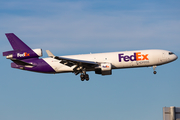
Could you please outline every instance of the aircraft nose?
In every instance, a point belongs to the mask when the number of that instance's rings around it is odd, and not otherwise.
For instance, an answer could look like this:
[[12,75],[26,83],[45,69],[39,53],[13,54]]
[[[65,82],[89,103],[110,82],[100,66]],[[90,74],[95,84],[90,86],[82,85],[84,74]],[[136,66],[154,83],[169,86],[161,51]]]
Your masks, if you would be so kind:
[[179,58],[177,57],[179,56],[175,55],[175,60]]
[[169,52],[169,59],[171,62],[176,60],[177,58],[178,60],[178,57],[175,53],[171,52]]

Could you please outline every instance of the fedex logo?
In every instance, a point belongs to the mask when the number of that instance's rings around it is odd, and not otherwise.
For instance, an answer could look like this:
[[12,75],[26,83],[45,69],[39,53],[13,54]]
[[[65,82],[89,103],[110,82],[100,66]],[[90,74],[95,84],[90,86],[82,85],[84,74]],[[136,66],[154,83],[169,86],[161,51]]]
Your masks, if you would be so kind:
[[128,56],[129,55],[125,55],[122,53],[123,54],[119,54],[119,61],[120,63],[123,59],[125,62],[132,61],[137,61],[150,60],[148,58],[148,54],[141,54],[141,52],[137,52],[132,55]]
[[105,68],[109,68],[109,66],[107,65],[105,65],[101,67]]
[[30,53],[24,52],[23,54],[17,53],[17,57],[26,57],[30,56]]

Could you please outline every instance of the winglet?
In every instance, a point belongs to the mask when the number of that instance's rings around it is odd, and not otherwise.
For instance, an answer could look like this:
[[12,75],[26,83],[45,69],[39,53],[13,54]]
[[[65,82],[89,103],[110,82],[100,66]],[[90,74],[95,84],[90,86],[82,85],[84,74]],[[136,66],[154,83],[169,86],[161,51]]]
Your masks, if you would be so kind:
[[55,56],[48,50],[46,50],[46,54],[47,53],[49,57],[54,58]]

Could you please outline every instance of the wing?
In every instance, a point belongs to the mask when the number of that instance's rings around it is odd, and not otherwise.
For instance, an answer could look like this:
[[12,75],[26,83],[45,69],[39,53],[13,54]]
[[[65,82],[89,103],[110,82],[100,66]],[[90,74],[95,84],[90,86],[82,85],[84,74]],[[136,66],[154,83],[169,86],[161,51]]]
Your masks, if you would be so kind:
[[82,66],[86,68],[93,67],[97,66],[99,64],[97,62],[89,61],[82,60],[69,58],[55,56],[48,50],[46,50],[47,53],[49,57],[59,60],[62,60],[59,62],[70,67],[76,65],[78,65],[76,67]]

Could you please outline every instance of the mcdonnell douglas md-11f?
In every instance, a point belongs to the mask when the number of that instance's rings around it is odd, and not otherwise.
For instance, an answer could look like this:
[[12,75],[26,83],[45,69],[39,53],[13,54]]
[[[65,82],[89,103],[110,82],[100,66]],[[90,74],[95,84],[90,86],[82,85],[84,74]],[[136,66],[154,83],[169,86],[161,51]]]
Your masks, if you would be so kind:
[[58,73],[73,72],[77,76],[80,72],[80,77],[82,81],[87,80],[88,82],[89,78],[89,75],[85,73],[88,71],[95,71],[96,74],[107,75],[111,75],[112,73],[112,69],[132,68],[137,67],[153,67],[153,72],[154,74],[158,73],[155,70],[156,66],[162,65],[173,61],[177,59],[178,58],[172,51],[154,49],[148,50],[124,51],[116,52],[102,53],[90,54],[76,55],[60,56],[56,56],[52,54],[49,50],[46,50],[47,54],[48,54],[49,58],[38,58],[42,56],[42,49],[32,49],[28,46],[15,35],[16,34],[11,33],[7,33],[6,35],[13,49],[12,51],[3,52],[3,56],[6,56],[6,58],[12,60],[11,67],[14,68],[31,71],[43,73],[54,73],[52,74]]

